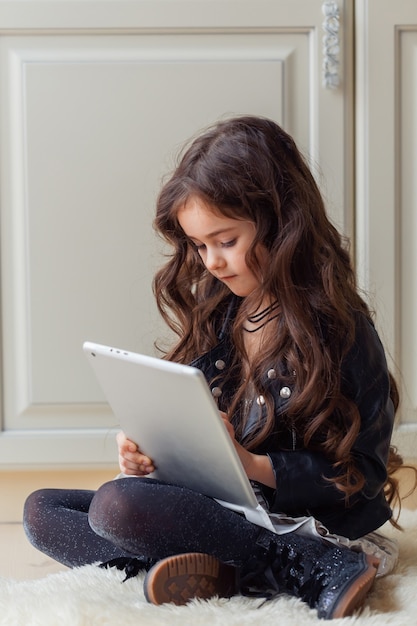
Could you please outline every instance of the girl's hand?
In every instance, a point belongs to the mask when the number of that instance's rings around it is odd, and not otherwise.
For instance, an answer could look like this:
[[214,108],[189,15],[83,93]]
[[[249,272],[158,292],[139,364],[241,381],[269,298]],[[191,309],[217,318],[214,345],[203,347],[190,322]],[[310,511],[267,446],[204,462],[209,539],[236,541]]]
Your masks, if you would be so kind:
[[249,479],[259,482],[275,489],[276,487],[276,481],[271,462],[268,456],[255,454],[250,452],[237,442],[234,429],[227,414],[221,411],[220,412],[221,416],[234,445],[244,469]]
[[142,453],[137,445],[133,441],[129,440],[123,432],[119,432],[116,437],[119,455],[119,465],[122,472],[127,475],[136,476],[144,476],[152,472],[156,469],[151,459]]
[[237,441],[235,437],[235,433],[234,428],[230,422],[227,414],[221,411],[220,410],[220,414],[237,452],[241,462],[249,478],[251,478],[248,473],[248,469],[252,463],[252,458],[254,455],[240,445]]

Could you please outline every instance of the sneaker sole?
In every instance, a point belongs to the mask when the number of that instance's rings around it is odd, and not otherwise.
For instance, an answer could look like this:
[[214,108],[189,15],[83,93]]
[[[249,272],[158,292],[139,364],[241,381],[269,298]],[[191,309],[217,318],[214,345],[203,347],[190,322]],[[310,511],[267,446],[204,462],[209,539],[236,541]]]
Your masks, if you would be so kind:
[[166,603],[173,603],[177,605],[184,605],[193,598],[208,599],[214,596],[225,597],[230,597],[236,593],[236,568],[222,563],[214,557],[206,554],[196,553],[189,553],[165,558],[152,567],[145,577],[144,586],[145,598],[151,603],[158,605]]
[[366,596],[373,584],[378,568],[379,560],[372,556],[367,555],[365,560],[366,568],[356,579],[350,586],[336,605],[329,619],[335,619],[349,616],[363,604]]

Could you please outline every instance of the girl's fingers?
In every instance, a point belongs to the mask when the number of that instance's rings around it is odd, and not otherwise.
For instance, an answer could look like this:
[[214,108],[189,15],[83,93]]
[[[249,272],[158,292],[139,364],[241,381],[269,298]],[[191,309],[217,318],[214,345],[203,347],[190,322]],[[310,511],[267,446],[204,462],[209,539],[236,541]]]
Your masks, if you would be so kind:
[[127,438],[125,434],[123,432],[119,432],[116,436],[117,446],[118,444],[119,451],[131,452],[135,452],[139,450],[137,444]]
[[150,458],[142,453],[136,443],[128,439],[123,432],[119,432],[116,437],[119,454],[119,465],[123,473],[130,475],[137,475],[139,476],[149,474],[155,470],[154,464]]
[[228,432],[233,440],[235,436],[235,432],[233,427],[229,420],[229,416],[225,413],[221,411],[219,412]]
[[145,463],[139,463],[130,461],[124,457],[119,457],[119,465],[123,473],[130,475],[134,475],[141,476],[149,474],[155,470],[153,464]]

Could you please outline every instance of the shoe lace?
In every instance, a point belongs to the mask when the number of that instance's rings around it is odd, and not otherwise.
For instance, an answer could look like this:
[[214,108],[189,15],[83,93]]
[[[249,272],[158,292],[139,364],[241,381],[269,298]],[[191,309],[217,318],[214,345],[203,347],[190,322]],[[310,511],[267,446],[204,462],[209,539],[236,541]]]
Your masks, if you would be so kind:
[[122,582],[124,582],[129,579],[138,575],[142,571],[148,571],[156,563],[156,559],[149,558],[127,557],[118,557],[99,564],[99,567],[108,569],[114,567],[121,571],[123,571],[126,575]]

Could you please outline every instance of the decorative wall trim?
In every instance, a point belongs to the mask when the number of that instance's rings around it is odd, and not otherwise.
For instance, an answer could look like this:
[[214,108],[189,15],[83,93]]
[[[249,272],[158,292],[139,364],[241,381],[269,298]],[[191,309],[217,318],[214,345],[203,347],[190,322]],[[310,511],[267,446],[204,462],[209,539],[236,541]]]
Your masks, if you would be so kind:
[[324,32],[322,41],[323,43],[322,83],[324,88],[331,89],[335,89],[340,85],[339,66],[339,60],[340,44],[339,39],[340,17],[339,7],[335,1],[331,0],[326,0],[322,5],[322,12],[325,17],[322,27]]

